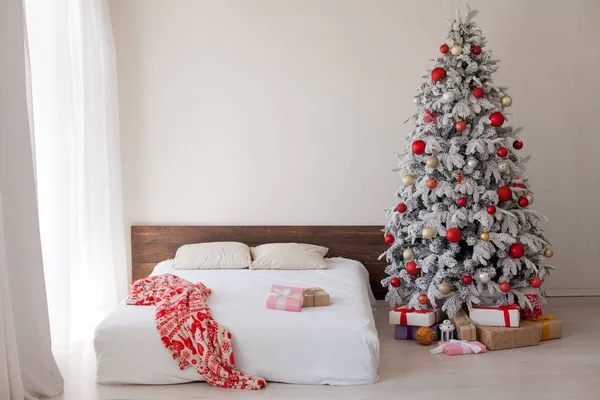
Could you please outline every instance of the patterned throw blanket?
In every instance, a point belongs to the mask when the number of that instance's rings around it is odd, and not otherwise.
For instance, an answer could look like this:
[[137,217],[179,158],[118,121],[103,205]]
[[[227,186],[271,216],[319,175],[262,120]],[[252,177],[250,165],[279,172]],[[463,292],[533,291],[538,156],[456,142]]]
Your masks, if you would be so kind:
[[212,385],[217,387],[256,390],[266,387],[265,379],[255,376],[247,375],[235,369],[234,356],[231,343],[231,334],[225,329],[220,329],[218,324],[212,317],[206,301],[212,291],[201,283],[195,284],[171,274],[164,274],[138,280],[133,283],[126,304],[144,306],[155,305],[156,326],[165,347],[170,351],[182,370],[191,365]]

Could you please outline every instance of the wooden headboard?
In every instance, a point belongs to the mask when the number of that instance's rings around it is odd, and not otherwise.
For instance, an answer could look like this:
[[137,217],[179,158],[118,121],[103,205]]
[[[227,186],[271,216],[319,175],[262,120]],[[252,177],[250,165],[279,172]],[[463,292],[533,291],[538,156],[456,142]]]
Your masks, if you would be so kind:
[[378,260],[379,255],[386,251],[387,245],[383,242],[382,226],[132,226],[131,231],[132,255],[132,278],[135,280],[149,275],[156,264],[166,259],[173,258],[178,247],[185,244],[218,241],[237,241],[252,246],[268,243],[287,242],[309,243],[329,247],[328,257],[344,257],[357,260],[364,264],[369,272],[371,285],[376,298],[383,299],[387,290],[381,286],[380,280],[385,277],[384,269],[386,265],[385,259]]

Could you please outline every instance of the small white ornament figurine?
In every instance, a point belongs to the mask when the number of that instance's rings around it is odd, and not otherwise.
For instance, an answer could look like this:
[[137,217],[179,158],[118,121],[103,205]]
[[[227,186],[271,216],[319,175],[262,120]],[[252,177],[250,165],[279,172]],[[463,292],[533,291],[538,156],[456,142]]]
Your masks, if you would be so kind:
[[441,335],[441,341],[449,341],[452,339],[454,339],[454,335],[455,327],[450,320],[444,320],[442,324],[439,327],[439,328]]

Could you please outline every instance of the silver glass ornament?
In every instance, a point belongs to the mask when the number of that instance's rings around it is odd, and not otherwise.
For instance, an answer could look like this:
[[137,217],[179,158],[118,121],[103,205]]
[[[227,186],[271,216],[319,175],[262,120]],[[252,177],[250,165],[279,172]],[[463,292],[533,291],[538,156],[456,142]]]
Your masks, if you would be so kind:
[[476,168],[478,164],[478,160],[474,158],[469,158],[467,162],[467,165],[472,168]]
[[508,164],[505,162],[499,162],[498,165],[498,170],[502,173],[507,172],[509,168]]
[[489,273],[487,272],[480,272],[478,275],[478,280],[484,284],[490,283],[489,282],[491,281],[491,277]]
[[450,92],[445,92],[442,96],[442,98],[445,103],[449,103],[455,100],[455,96],[454,92],[448,91]]

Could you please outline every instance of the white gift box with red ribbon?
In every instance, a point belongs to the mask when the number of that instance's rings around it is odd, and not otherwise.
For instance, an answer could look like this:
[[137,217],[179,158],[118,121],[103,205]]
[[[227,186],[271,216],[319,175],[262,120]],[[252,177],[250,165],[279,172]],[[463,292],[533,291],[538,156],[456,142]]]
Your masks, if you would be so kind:
[[470,312],[470,318],[475,325],[488,326],[513,327],[518,327],[520,323],[520,312],[519,307],[515,304],[495,307],[474,306]]
[[405,307],[399,307],[389,312],[389,323],[393,325],[414,326],[431,326],[442,321],[444,318],[444,314],[442,310],[438,309],[429,309],[421,310]]

